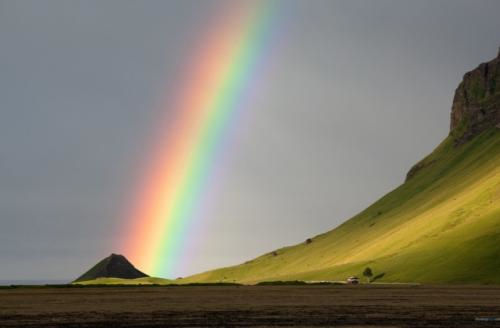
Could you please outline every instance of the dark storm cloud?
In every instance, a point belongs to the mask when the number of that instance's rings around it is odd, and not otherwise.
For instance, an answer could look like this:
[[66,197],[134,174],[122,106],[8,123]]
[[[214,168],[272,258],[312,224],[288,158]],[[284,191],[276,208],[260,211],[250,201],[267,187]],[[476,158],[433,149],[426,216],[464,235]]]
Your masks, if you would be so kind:
[[[331,229],[402,182],[408,168],[427,153],[447,134],[451,98],[464,72],[494,56],[500,43],[499,1],[282,1],[291,9],[286,28],[269,69],[261,75],[262,84],[244,121],[239,124],[220,190],[203,224],[203,237],[195,248],[193,261],[178,273],[183,274],[235,263]],[[127,199],[131,198],[134,180],[155,119],[159,115],[158,98],[176,84],[183,60],[219,1],[0,1],[0,262],[0,278],[71,278],[99,258],[110,253]]]

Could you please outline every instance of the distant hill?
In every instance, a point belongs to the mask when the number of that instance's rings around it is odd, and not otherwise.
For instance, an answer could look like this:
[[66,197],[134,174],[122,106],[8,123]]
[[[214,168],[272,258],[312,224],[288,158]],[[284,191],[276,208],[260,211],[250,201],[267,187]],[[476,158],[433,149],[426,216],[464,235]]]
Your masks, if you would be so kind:
[[99,278],[114,278],[133,279],[147,277],[149,276],[136,269],[123,255],[112,254],[111,255],[102,260],[74,281],[75,282],[81,282],[86,281],[95,280]]
[[361,276],[364,269],[370,267],[378,281],[393,282],[464,283],[500,283],[500,52],[498,57],[465,74],[463,80],[456,90],[453,101],[449,136],[430,154],[412,168],[403,184],[339,227],[294,246],[286,247],[273,251],[240,265],[210,271],[185,278],[182,282],[201,282],[232,281],[248,283],[270,280],[342,280],[351,275]]

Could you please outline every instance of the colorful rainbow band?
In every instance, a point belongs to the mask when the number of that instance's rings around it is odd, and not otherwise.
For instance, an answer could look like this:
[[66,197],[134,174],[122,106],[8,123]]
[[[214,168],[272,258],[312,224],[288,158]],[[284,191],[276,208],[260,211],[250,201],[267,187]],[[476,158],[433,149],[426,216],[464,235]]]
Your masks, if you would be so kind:
[[169,119],[154,147],[150,165],[146,171],[133,208],[127,232],[121,248],[139,268],[152,275],[173,277],[190,236],[191,226],[196,224],[197,212],[204,199],[212,190],[210,184],[221,158],[231,127],[239,117],[239,112],[249,107],[249,93],[256,80],[261,62],[269,51],[273,38],[273,18],[276,12],[276,0],[249,2],[230,2],[232,6],[223,10],[215,27],[211,27],[194,57],[187,65],[184,85],[176,92],[177,98],[172,108],[168,108]]

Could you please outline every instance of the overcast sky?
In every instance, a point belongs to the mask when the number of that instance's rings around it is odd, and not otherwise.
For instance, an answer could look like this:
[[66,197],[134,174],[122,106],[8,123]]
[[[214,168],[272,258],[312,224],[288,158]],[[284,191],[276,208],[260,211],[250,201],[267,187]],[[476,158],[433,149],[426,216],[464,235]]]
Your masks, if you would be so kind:
[[[494,57],[500,44],[499,0],[402,1],[299,1],[289,0],[278,4],[289,16],[269,69],[262,76],[254,104],[234,135],[219,188],[208,211],[199,226],[202,232],[186,264],[176,272],[182,276],[217,267],[236,264],[274,249],[299,242],[337,226],[403,182],[407,169],[432,150],[448,133],[452,94],[465,72]],[[90,1],[14,1],[0,0],[0,279],[72,279],[112,251],[127,203],[133,195],[138,168],[148,159],[143,155],[160,109],[155,104],[168,88],[176,85],[177,74],[194,41],[206,28],[207,17],[224,5],[221,1],[126,1],[122,0]]]

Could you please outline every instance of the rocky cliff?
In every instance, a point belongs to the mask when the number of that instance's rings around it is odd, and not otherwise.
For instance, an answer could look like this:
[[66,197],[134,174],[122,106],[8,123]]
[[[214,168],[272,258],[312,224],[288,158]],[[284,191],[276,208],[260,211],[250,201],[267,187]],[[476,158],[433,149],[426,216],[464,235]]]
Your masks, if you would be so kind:
[[450,129],[450,134],[454,139],[456,145],[463,144],[485,130],[489,128],[500,124],[500,49],[496,58],[488,62],[480,64],[477,68],[465,74],[462,81],[456,89],[452,105]]
[[[452,105],[449,138],[451,138],[455,147],[458,147],[466,143],[482,132],[490,128],[495,127],[500,128],[500,48],[496,58],[488,62],[480,64],[477,68],[465,74],[462,81],[458,86],[455,92]],[[407,174],[406,181],[412,178],[423,169],[436,163],[440,159],[427,157],[412,167]]]

